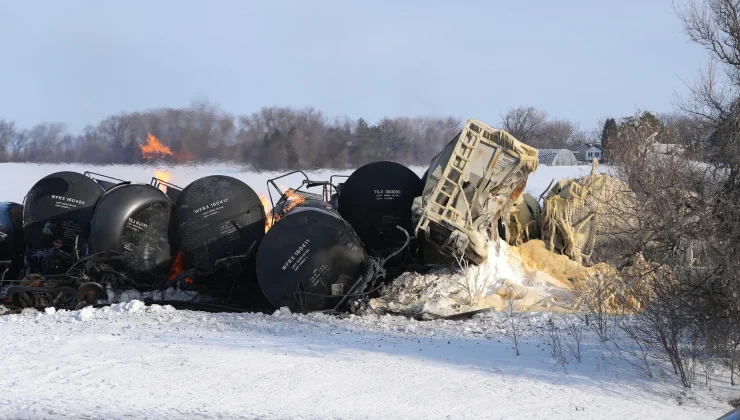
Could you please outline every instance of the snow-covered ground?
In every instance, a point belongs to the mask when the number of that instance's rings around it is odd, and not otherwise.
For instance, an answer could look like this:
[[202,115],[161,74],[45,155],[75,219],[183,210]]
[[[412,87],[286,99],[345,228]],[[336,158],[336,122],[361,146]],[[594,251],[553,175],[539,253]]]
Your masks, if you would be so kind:
[[[79,418],[94,419],[144,418],[155,419],[464,419],[714,419],[729,410],[727,383],[715,381],[713,393],[702,387],[684,393],[673,378],[642,378],[627,364],[603,350],[592,332],[586,331],[583,341],[583,361],[579,364],[571,354],[565,368],[552,358],[547,331],[548,314],[526,314],[522,320],[521,356],[514,355],[510,324],[502,313],[485,314],[468,321],[416,321],[390,316],[369,316],[340,319],[323,315],[296,315],[279,311],[274,314],[207,314],[156,306],[146,307],[138,301],[100,309],[0,316],[0,355],[4,368],[0,381],[0,418],[27,419]],[[564,347],[569,338],[563,333]]]
[[[193,418],[254,419],[456,418],[653,419],[714,419],[731,409],[726,401],[740,393],[719,376],[710,390],[702,385],[685,392],[672,375],[659,374],[665,367],[653,366],[654,378],[639,376],[633,367],[605,349],[594,334],[585,328],[581,363],[567,350],[569,363],[562,367],[552,355],[547,324],[552,314],[528,313],[522,315],[520,357],[513,351],[512,322],[503,312],[491,312],[466,321],[417,321],[391,316],[366,316],[341,319],[318,314],[296,315],[280,311],[274,314],[209,314],[157,306],[145,307],[138,300],[105,308],[0,316],[0,359],[5,369],[0,377],[0,418],[26,419],[81,418]],[[0,164],[1,173],[10,175],[0,186],[0,201],[19,201],[37,180],[57,170],[93,171],[129,180],[148,182],[156,169],[170,172],[170,181],[183,187],[197,178],[211,174],[226,174],[242,179],[260,193],[266,193],[265,181],[278,174],[246,172],[235,166],[126,167],[115,166]],[[530,177],[526,191],[538,197],[552,180],[587,174],[591,167],[541,167]],[[336,171],[309,172],[311,179],[326,179]],[[297,176],[278,183],[293,187]],[[565,344],[573,338],[562,332]],[[420,176],[426,168],[413,168]]]

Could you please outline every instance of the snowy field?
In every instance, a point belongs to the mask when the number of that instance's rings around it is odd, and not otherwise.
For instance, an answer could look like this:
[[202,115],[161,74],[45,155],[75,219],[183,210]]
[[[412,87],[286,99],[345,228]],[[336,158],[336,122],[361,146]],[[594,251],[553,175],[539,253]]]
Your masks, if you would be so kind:
[[163,307],[143,307],[137,300],[127,304],[94,310],[0,316],[0,355],[5,369],[0,378],[0,418],[25,419],[81,418],[90,419],[401,419],[715,419],[728,410],[726,383],[714,383],[714,393],[704,388],[684,392],[673,378],[642,378],[628,365],[602,349],[593,333],[585,332],[582,364],[570,356],[564,368],[551,356],[546,315],[529,313],[522,321],[521,356],[515,356],[506,318],[498,312],[466,321],[414,321],[398,317],[352,317],[343,320],[321,315],[206,314]]
[[[417,321],[392,316],[367,316],[342,319],[321,315],[296,315],[280,311],[273,314],[209,314],[157,306],[146,307],[139,301],[103,308],[0,316],[0,356],[5,370],[0,377],[0,418],[19,419],[83,418],[88,419],[148,418],[153,419],[525,419],[715,419],[731,409],[727,400],[740,394],[725,377],[716,376],[711,388],[701,385],[685,392],[673,376],[662,374],[671,368],[655,363],[652,378],[646,378],[603,346],[593,332],[584,326],[580,363],[567,345],[576,343],[563,329],[560,333],[568,363],[562,366],[553,355],[549,324],[552,314],[529,313],[513,324],[504,313],[493,312],[463,321]],[[148,183],[156,168],[171,173],[170,181],[181,186],[207,174],[226,174],[242,179],[260,193],[266,193],[265,181],[276,174],[247,173],[230,166],[160,167],[0,164],[0,171],[13,176],[0,185],[0,200],[21,202],[27,190],[42,176],[60,170],[92,171],[129,180]],[[571,167],[541,167],[530,178],[527,191],[538,197],[551,180],[588,174],[589,166]],[[512,326],[520,328],[520,357],[513,349]],[[326,179],[333,171],[308,173],[312,179]],[[564,318],[558,314],[555,325],[565,327]],[[420,175],[426,168],[413,168]],[[281,185],[294,186],[288,179]]]

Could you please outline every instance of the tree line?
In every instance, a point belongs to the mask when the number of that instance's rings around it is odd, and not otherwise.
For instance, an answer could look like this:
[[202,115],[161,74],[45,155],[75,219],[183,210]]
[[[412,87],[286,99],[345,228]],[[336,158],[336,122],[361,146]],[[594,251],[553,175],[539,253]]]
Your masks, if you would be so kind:
[[345,118],[329,119],[320,112],[310,108],[299,109],[274,107],[266,107],[250,115],[232,115],[209,103],[199,103],[183,108],[162,108],[144,112],[124,113],[108,117],[96,125],[87,126],[80,134],[70,134],[63,123],[41,123],[29,129],[18,127],[15,123],[0,119],[0,162],[80,162],[96,164],[134,164],[146,161],[140,146],[145,144],[150,133],[173,153],[160,156],[163,160],[175,163],[212,160],[244,163],[265,170],[283,169],[348,168],[379,159],[391,159],[410,165],[428,163],[435,153],[454,137],[461,127],[462,121],[454,118],[385,118],[372,126],[361,118],[356,121]]
[[[134,164],[146,161],[140,149],[150,133],[171,150],[171,155],[163,155],[161,159],[175,163],[210,160],[240,162],[259,170],[281,170],[326,168],[347,169],[378,160],[391,160],[408,165],[428,165],[432,157],[459,133],[464,121],[455,117],[408,117],[384,118],[373,124],[362,118],[353,120],[346,117],[330,118],[312,108],[266,107],[249,115],[233,115],[205,101],[181,108],[163,108],[142,112],[124,113],[107,117],[96,125],[87,126],[78,134],[69,133],[64,123],[44,122],[30,128],[20,127],[13,122],[0,119],[0,162],[77,162],[95,164]],[[510,109],[500,116],[500,121],[485,121],[507,131],[523,142],[538,148],[563,148],[573,150],[585,142],[601,142],[604,135],[598,130],[586,131],[570,120],[550,118],[546,112],[530,106],[521,106]],[[689,117],[660,113],[661,122],[675,126],[686,126]]]

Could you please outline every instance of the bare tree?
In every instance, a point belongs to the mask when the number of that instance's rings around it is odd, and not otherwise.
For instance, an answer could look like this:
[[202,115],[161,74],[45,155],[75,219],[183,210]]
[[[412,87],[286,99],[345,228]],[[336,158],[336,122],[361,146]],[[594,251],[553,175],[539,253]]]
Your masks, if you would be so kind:
[[567,330],[569,339],[566,339],[566,344],[571,354],[575,359],[577,363],[582,363],[583,359],[582,345],[583,335],[583,325],[574,318],[570,317],[566,319],[567,325]]
[[467,304],[471,306],[477,305],[485,289],[485,282],[482,274],[482,270],[480,266],[475,266],[471,268],[467,258],[463,253],[455,253],[453,255],[460,271],[461,277],[458,284],[467,296]]
[[511,285],[507,287],[506,295],[508,299],[507,301],[505,314],[509,325],[509,329],[508,332],[513,343],[516,355],[520,356],[520,340],[523,327],[522,322],[522,318],[527,308],[523,307],[524,303],[526,300],[526,293],[522,296],[516,296],[516,293]]
[[611,285],[613,282],[608,273],[600,273],[598,272],[586,277],[583,282],[578,284],[575,290],[576,291],[586,325],[591,327],[596,333],[600,340],[604,342],[614,337],[613,318],[610,309],[611,299],[615,290]]
[[551,350],[551,356],[555,359],[557,363],[561,365],[565,372],[567,373],[567,367],[568,362],[566,353],[564,349],[564,346],[560,328],[556,325],[554,317],[548,320],[548,336],[550,340]]
[[682,103],[682,109],[692,114],[716,123],[730,116],[734,111],[736,100],[740,94],[740,20],[738,16],[740,9],[740,0],[690,0],[682,7],[678,7],[676,11],[683,24],[684,30],[692,41],[704,47],[710,53],[711,61],[707,71],[701,73],[697,82],[691,92],[691,99]]
[[575,149],[586,142],[586,134],[579,129],[577,124],[565,119],[559,120],[550,120],[545,122],[541,128],[537,143],[539,148],[562,149]]
[[519,140],[525,143],[541,149],[574,149],[586,142],[587,134],[579,129],[578,125],[566,119],[549,119],[547,112],[531,106],[520,106],[509,110],[506,114],[502,115],[501,127]]
[[501,116],[502,120],[501,125],[503,129],[511,134],[519,140],[528,144],[533,144],[533,140],[537,139],[541,135],[542,129],[547,119],[547,113],[532,106],[521,106],[507,110],[507,113]]
[[0,120],[0,161],[6,160],[8,152],[8,146],[12,141],[15,135],[15,122],[7,122],[3,120]]
[[[728,188],[729,172],[721,167],[696,162],[679,155],[664,155],[654,152],[655,138],[667,143],[677,143],[677,130],[670,130],[652,114],[644,113],[622,120],[611,157],[614,172],[634,194],[635,199],[626,210],[615,202],[610,209],[616,218],[625,213],[632,215],[636,223],[628,225],[627,239],[610,244],[611,261],[618,269],[612,283],[619,286],[618,303],[632,316],[619,319],[619,328],[631,342],[631,346],[616,345],[620,348],[633,347],[633,354],[644,362],[639,368],[650,374],[648,359],[662,360],[670,364],[674,373],[687,388],[694,384],[698,367],[703,367],[708,382],[713,370],[713,357],[721,357],[731,362],[731,326],[738,323],[740,313],[737,300],[740,284],[735,274],[740,268],[740,256],[735,245],[740,237],[740,228],[736,227],[740,209],[732,188]],[[597,307],[600,290],[594,290]]]
[[66,131],[65,125],[60,123],[43,123],[37,125],[30,131],[29,135],[30,139],[29,152],[32,158],[37,161],[43,161],[47,162],[54,161],[62,149],[58,149]]
[[21,152],[24,148],[29,139],[29,134],[27,130],[19,130],[14,133],[11,141],[12,159],[16,161],[21,158]]
[[661,122],[667,132],[666,137],[673,139],[680,145],[686,147],[691,156],[702,161],[706,158],[706,148],[713,130],[708,124],[699,117],[681,112],[670,112],[668,113],[660,113],[656,116]]

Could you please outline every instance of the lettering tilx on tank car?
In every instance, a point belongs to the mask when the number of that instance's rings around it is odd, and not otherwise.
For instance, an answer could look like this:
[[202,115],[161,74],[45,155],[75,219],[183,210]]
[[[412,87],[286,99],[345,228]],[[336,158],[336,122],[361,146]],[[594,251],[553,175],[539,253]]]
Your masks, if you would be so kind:
[[146,229],[148,228],[148,224],[144,222],[136,220],[132,218],[128,218],[127,222],[126,223],[126,229],[137,232],[141,232]]
[[400,198],[403,192],[399,189],[376,189],[374,191],[376,200],[395,200]]

